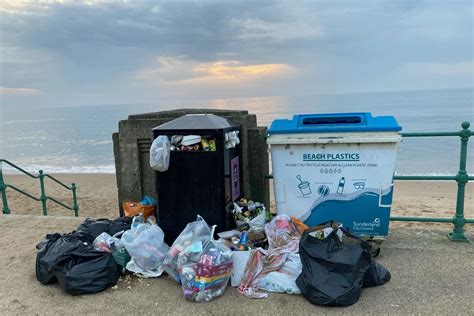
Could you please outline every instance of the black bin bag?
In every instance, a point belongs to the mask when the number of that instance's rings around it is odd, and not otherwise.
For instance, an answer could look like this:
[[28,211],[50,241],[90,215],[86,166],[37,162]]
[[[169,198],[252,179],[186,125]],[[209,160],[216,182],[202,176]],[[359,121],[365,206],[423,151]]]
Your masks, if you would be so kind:
[[370,287],[384,284],[388,282],[391,278],[391,275],[389,271],[381,264],[374,259],[372,258],[371,264],[364,277],[363,284],[364,287]]
[[114,220],[104,219],[93,219],[87,218],[84,222],[80,224],[74,233],[77,237],[92,244],[96,237],[105,232],[112,236],[121,231],[125,231],[130,229],[133,217],[122,217]]
[[82,241],[74,236],[74,234],[62,234],[56,233],[46,235],[46,238],[35,247],[38,249],[36,259],[36,277],[39,282],[43,284],[49,284],[57,282],[57,280],[54,271],[55,266],[71,253],[81,251],[87,251],[91,247]]
[[91,244],[78,237],[76,232],[66,234],[48,234],[45,239],[36,246],[38,250],[36,260],[36,276],[39,282],[43,284],[50,284],[58,282],[61,288],[66,292],[73,295],[82,294],[90,294],[102,291],[116,284],[118,280],[119,274],[117,263],[111,253],[98,251],[94,250]]
[[[386,269],[371,257],[371,246],[359,237],[351,234],[343,228],[337,228],[324,239],[319,239],[308,234],[311,230],[306,230],[300,239],[299,252],[302,264],[302,272],[297,279],[296,283],[300,289],[303,296],[310,302],[317,305],[332,306],[350,306],[358,301],[363,287],[383,284],[390,279],[390,275]],[[341,229],[344,235],[342,243],[336,234],[337,229]]]
[[55,267],[55,274],[61,288],[66,292],[72,295],[87,294],[97,293],[115,285],[118,281],[119,275],[117,264],[111,253],[92,250],[82,252],[76,252],[72,253]]

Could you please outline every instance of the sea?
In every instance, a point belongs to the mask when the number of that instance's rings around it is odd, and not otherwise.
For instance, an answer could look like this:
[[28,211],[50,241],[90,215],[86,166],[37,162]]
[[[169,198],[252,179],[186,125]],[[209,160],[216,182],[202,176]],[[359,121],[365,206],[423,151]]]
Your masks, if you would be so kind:
[[[291,118],[294,114],[315,113],[370,112],[374,115],[394,115],[405,132],[457,131],[461,129],[461,122],[468,121],[474,125],[474,89],[452,89],[448,90],[434,90],[364,93],[327,94],[287,97],[266,97],[234,99],[183,101],[157,101],[152,104],[133,104],[50,107],[46,106],[16,107],[5,104],[0,104],[0,158],[6,159],[29,171],[36,172],[41,169],[49,173],[115,173],[113,152],[112,133],[118,131],[118,121],[127,119],[127,115],[181,108],[236,109],[246,110],[256,115],[260,126],[270,126],[273,120],[281,118]],[[400,175],[448,175],[455,174],[459,168],[460,142],[459,137],[426,137],[424,138],[405,138],[399,146],[396,167],[396,173]],[[468,154],[468,172],[474,173],[474,138],[471,138]],[[4,173],[15,172],[7,166],[3,166]]]

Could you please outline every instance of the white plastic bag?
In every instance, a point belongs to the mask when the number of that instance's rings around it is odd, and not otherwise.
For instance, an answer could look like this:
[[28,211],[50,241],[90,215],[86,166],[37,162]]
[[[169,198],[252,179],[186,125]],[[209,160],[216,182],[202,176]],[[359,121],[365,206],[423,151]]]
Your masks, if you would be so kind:
[[301,274],[302,270],[302,266],[299,254],[289,254],[285,263],[278,271],[274,271],[269,273],[263,278],[259,280],[258,285],[262,290],[266,290],[272,292],[285,292],[289,294],[300,294],[301,292],[296,283],[297,277]]
[[150,167],[155,170],[161,172],[167,171],[169,166],[170,158],[170,150],[171,146],[168,137],[163,135],[157,137],[153,142],[150,149]]
[[157,277],[161,276],[164,270],[163,271],[163,266],[161,265],[155,270],[149,270],[143,269],[136,264],[133,258],[126,264],[126,270],[130,271],[136,274],[146,278]]
[[[251,219],[245,218],[245,220],[238,219],[234,219],[237,227],[244,225],[246,222],[250,227],[249,231],[263,231],[265,226],[266,220],[266,209],[264,205],[260,203],[257,204],[261,205],[258,207],[261,208],[260,212],[258,215]],[[234,212],[242,212],[242,208],[236,203],[235,202],[233,203],[234,207]]]
[[263,212],[262,210],[259,215],[248,221],[235,220],[237,226],[240,226],[244,224],[244,223],[248,223],[250,227],[250,231],[263,231],[264,229],[265,224],[266,220],[266,215],[265,208],[263,208]]
[[198,238],[205,235],[208,239],[211,234],[211,229],[210,227],[201,216],[198,215],[196,221],[187,224],[184,229],[174,242],[171,247],[164,260],[164,268],[167,273],[171,276],[180,284],[180,277],[177,266],[178,256],[181,251]]
[[116,246],[116,242],[118,239],[109,235],[108,233],[104,232],[97,236],[93,242],[93,246],[95,250],[99,251],[112,253],[115,250]]
[[251,252],[250,250],[248,251],[233,251],[232,256],[233,265],[231,277],[231,286],[234,287],[239,286],[241,282],[243,276],[245,272],[245,269],[250,257]]
[[145,224],[140,224],[136,225],[122,235],[121,241],[133,260],[133,264],[142,269],[161,274],[163,270],[162,264],[165,256],[169,249],[169,246],[164,241],[164,234],[159,226],[147,223]]

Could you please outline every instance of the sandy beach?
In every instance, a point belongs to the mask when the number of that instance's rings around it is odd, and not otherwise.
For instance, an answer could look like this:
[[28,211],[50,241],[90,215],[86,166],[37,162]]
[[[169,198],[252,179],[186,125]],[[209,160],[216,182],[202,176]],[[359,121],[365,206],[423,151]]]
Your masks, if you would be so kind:
[[[457,185],[454,181],[395,181],[394,198],[391,215],[410,216],[449,217],[454,215],[456,200]],[[118,216],[117,188],[114,174],[56,174],[55,177],[68,184],[75,182],[78,187],[78,202],[80,209],[79,215],[83,217],[104,218],[113,218]],[[9,204],[12,214],[21,214],[42,215],[41,203],[29,199],[10,189],[7,191]],[[40,194],[38,181],[19,175],[4,175],[5,181],[25,190],[36,196]],[[72,206],[72,197],[71,193],[47,178],[46,190],[48,194],[58,198]],[[474,187],[471,182],[466,188],[465,217],[474,218]],[[58,216],[68,216],[74,214],[48,200],[49,215]],[[391,223],[391,225],[413,226],[417,223],[399,223]],[[451,224],[431,224],[424,223],[420,225],[449,225]]]

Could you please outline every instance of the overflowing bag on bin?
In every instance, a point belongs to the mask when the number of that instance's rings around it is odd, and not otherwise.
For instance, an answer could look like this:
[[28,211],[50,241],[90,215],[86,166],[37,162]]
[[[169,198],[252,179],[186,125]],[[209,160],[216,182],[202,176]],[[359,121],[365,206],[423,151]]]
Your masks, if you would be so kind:
[[142,223],[142,217],[138,216],[133,219],[132,228],[124,233],[122,234],[121,242],[131,257],[131,259],[126,265],[127,270],[140,274],[146,277],[156,277],[161,275],[163,271],[163,261],[170,247],[164,242],[164,233],[158,225],[149,223]]
[[233,264],[232,259],[232,251],[220,241],[213,239],[213,234],[215,227],[214,225],[210,235],[203,235],[195,239],[185,248],[179,253],[178,260],[178,269],[184,296],[187,300],[199,302],[206,302],[222,295],[230,279]]
[[299,246],[299,253],[302,264],[302,272],[295,281],[300,289],[303,296],[310,302],[317,305],[332,306],[350,306],[358,301],[363,287],[368,286],[380,285],[390,280],[390,274],[381,264],[376,262],[371,255],[371,247],[368,243],[339,225],[334,223],[325,223],[317,227],[306,230],[302,235]]
[[189,245],[200,237],[210,238],[211,234],[211,228],[202,217],[198,215],[196,221],[187,224],[183,230],[173,243],[171,247],[164,260],[164,269],[166,273],[175,279],[179,284],[181,281],[180,274],[178,270],[178,257],[181,252]]
[[170,161],[170,154],[171,146],[170,141],[167,136],[161,135],[156,138],[153,142],[150,149],[150,167],[154,170],[161,172],[164,172],[168,170]]

